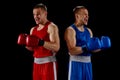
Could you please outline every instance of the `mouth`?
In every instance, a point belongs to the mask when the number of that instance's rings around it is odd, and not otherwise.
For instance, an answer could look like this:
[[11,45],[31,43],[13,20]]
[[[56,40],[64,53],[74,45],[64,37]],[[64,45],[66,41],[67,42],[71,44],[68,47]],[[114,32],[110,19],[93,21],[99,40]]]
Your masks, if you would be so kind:
[[85,22],[88,22],[88,19],[84,19]]

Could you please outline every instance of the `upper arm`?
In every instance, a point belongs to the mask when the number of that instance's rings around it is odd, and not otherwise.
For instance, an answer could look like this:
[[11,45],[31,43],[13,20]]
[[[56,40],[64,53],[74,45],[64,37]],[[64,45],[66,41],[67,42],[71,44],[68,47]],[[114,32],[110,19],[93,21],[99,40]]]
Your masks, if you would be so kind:
[[60,40],[59,42],[59,32],[58,27],[54,24],[53,23],[49,25],[48,30],[50,42],[57,43],[59,44]]
[[65,39],[69,50],[74,47],[75,47],[76,43],[76,41],[75,34],[76,36],[74,29],[70,27],[68,27],[65,31],[64,39],[65,37]]

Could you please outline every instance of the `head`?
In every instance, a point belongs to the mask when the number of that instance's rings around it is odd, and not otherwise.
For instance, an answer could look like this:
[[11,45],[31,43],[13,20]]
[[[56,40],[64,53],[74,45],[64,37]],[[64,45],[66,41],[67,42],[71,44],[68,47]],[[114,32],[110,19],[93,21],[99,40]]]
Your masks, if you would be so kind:
[[73,10],[75,18],[75,21],[80,24],[83,25],[87,25],[88,24],[89,14],[87,8],[84,6],[76,6]]
[[45,5],[41,3],[36,5],[35,5],[33,9],[33,16],[35,20],[36,24],[44,24],[44,23],[47,19],[47,9],[46,5]]

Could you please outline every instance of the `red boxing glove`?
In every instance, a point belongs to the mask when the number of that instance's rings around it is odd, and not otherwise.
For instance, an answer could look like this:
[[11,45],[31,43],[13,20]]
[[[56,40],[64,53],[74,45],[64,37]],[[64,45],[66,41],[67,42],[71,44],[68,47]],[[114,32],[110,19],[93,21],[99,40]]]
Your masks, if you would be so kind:
[[31,35],[28,35],[26,38],[26,45],[31,47],[42,46],[43,46],[44,42],[44,41],[35,36]]
[[26,45],[26,40],[27,34],[20,33],[22,34],[19,34],[17,42],[17,44],[22,45]]
[[37,46],[37,45],[39,41],[39,40],[36,36],[30,35],[29,34],[26,38],[26,45],[29,46],[33,46],[31,47],[36,46]]

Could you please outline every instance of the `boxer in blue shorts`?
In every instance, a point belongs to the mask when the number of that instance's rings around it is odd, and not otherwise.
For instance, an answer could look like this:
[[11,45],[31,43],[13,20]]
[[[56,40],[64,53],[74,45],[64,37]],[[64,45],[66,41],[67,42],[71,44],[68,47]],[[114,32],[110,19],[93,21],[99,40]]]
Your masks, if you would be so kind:
[[67,28],[65,31],[65,39],[68,49],[70,57],[69,63],[69,67],[68,80],[93,80],[92,67],[91,56],[91,52],[94,53],[98,52],[104,49],[110,48],[111,46],[111,42],[109,37],[107,36],[101,36],[101,38],[95,37],[93,37],[93,34],[91,29],[87,27],[89,16],[89,14],[87,8],[84,6],[76,6],[73,10],[75,18],[75,22],[68,27]]

